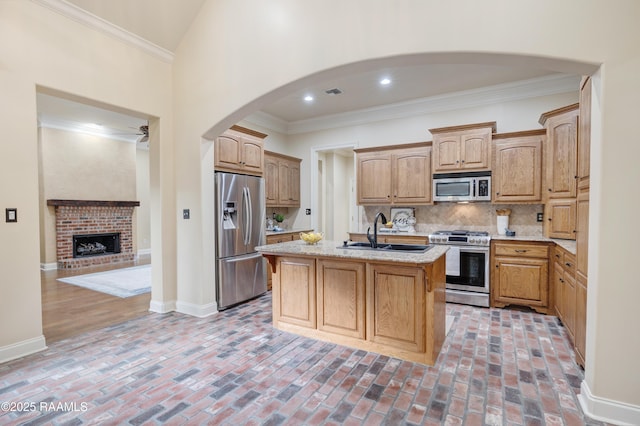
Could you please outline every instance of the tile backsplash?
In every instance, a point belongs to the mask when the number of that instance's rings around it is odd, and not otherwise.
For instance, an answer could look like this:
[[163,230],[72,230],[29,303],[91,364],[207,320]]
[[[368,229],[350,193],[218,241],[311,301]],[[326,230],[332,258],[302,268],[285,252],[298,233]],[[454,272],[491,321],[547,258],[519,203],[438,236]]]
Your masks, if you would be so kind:
[[[496,209],[511,209],[511,214],[509,218],[509,229],[515,230],[517,235],[536,236],[543,236],[543,223],[536,220],[537,213],[545,211],[542,204],[513,204],[509,205],[503,204],[477,203],[462,204],[454,203],[440,203],[434,205],[415,207],[415,215],[417,222],[415,226],[416,232],[427,233],[443,230],[465,229],[475,231],[486,231],[492,234],[497,234],[497,218]],[[371,226],[377,213],[382,212],[390,221],[390,206],[365,206],[360,219],[360,232],[366,232],[367,227]]]

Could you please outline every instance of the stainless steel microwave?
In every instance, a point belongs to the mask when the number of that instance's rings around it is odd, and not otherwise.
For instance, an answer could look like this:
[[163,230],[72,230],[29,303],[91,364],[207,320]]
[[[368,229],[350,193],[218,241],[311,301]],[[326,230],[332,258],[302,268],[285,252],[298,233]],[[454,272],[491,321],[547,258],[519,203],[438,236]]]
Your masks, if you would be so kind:
[[438,202],[463,202],[486,201],[491,201],[491,172],[483,172],[452,173],[436,174],[433,175],[433,201]]

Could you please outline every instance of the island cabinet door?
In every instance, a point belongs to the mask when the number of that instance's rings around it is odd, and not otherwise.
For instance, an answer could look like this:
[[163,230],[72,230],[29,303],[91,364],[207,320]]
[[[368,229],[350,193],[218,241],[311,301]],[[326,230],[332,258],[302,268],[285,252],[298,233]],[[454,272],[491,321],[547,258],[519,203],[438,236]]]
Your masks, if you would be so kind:
[[364,339],[365,335],[365,263],[325,260],[317,260],[317,322],[319,330],[341,335]]
[[281,323],[286,323],[316,329],[316,306],[315,259],[288,257],[278,257],[273,285],[273,318],[274,324]]
[[421,353],[425,352],[426,326],[426,311],[425,302],[426,293],[424,277],[424,271],[419,268],[372,264],[368,264],[367,295],[367,340],[404,350]]

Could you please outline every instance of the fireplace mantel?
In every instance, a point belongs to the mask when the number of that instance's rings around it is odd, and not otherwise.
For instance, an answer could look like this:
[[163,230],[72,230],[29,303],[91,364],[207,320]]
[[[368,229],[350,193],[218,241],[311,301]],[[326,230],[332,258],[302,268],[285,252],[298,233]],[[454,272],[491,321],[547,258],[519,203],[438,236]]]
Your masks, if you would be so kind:
[[111,207],[135,207],[140,206],[140,201],[117,201],[95,200],[72,200],[54,199],[50,199],[46,201],[48,206],[66,206],[83,207],[88,206]]

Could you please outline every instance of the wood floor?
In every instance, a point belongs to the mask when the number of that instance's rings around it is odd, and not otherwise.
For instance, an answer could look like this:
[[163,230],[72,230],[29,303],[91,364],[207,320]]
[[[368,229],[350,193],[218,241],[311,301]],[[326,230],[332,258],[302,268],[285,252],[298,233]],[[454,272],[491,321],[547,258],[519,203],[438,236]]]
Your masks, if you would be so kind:
[[57,341],[89,331],[102,328],[147,314],[149,309],[151,294],[147,293],[127,298],[122,298],[60,282],[57,278],[79,275],[146,264],[150,264],[150,256],[141,256],[139,260],[134,262],[123,262],[116,265],[109,265],[83,268],[78,270],[63,270],[41,271],[43,331],[47,343]]

